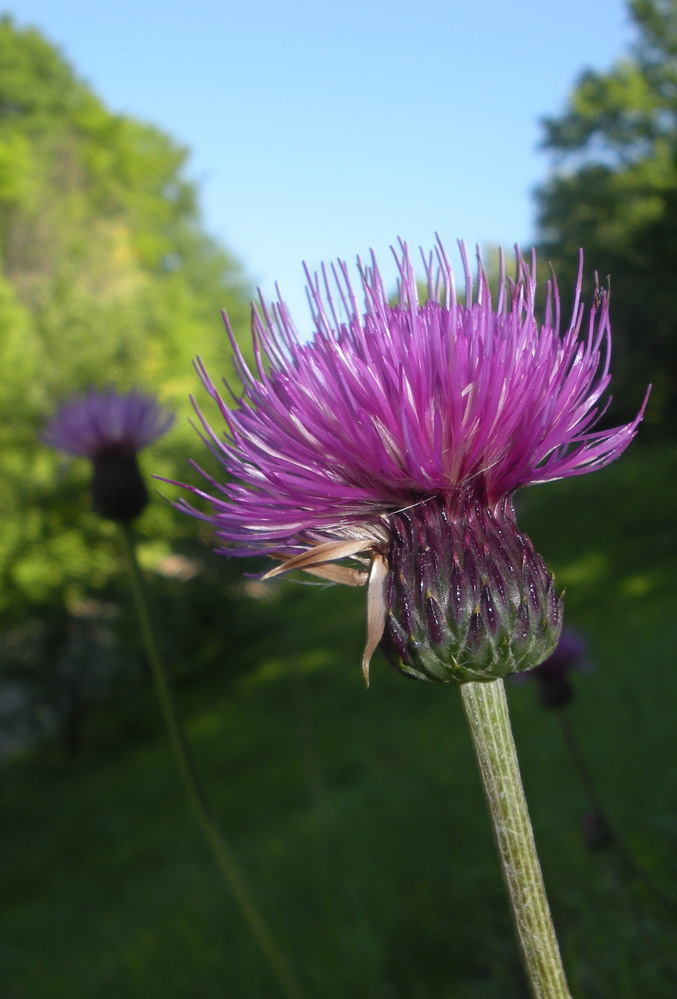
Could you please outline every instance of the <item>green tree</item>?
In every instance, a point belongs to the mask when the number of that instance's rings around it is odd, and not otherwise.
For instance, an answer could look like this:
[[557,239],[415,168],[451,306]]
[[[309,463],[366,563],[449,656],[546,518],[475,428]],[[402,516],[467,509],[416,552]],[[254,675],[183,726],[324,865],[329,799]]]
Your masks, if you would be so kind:
[[654,384],[646,422],[655,432],[670,433],[677,413],[677,301],[674,294],[674,275],[677,269],[677,0],[631,0],[630,11],[638,37],[631,54],[604,73],[585,71],[575,86],[563,115],[544,120],[544,148],[553,153],[554,165],[550,179],[537,192],[539,230],[543,255],[552,262],[567,294],[573,286],[579,246],[586,250],[586,297],[590,301],[592,272],[596,268],[603,283],[610,277],[615,386],[613,418],[626,418],[636,409],[648,381]]
[[[186,177],[187,150],[153,126],[110,112],[38,31],[18,29],[7,16],[0,21],[0,359],[3,373],[0,389],[0,636],[28,620],[72,614],[86,595],[115,586],[122,567],[112,528],[89,512],[87,463],[66,461],[39,442],[40,428],[61,400],[75,390],[112,383],[123,389],[135,385],[154,392],[178,414],[174,431],[153,451],[153,471],[182,479],[191,473],[186,460],[194,444],[188,395],[197,385],[191,362],[199,351],[216,374],[234,377],[219,311],[225,307],[246,344],[250,291],[237,262],[205,233],[194,187]],[[167,503],[152,503],[139,524],[149,552],[166,553],[188,528]]]

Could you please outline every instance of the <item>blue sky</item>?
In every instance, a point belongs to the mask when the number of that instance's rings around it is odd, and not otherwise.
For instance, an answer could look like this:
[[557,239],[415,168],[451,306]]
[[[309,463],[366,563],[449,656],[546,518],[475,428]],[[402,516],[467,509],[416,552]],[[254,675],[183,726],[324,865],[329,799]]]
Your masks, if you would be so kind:
[[399,235],[413,245],[431,246],[437,231],[448,244],[460,237],[471,243],[529,244],[534,232],[533,188],[545,178],[549,160],[538,151],[540,117],[560,112],[576,78],[585,67],[604,69],[628,49],[633,36],[622,0],[478,0],[461,3],[454,0],[344,0],[342,4],[296,0],[249,0],[243,2],[140,0],[20,0],[5,7],[19,26],[34,25],[55,43],[111,110],[128,113],[158,125],[192,150],[188,175],[199,183],[206,228],[239,257],[251,279],[270,294],[277,279],[300,327],[307,321],[301,260],[314,268],[324,259],[363,257],[372,246],[389,275],[389,247]]

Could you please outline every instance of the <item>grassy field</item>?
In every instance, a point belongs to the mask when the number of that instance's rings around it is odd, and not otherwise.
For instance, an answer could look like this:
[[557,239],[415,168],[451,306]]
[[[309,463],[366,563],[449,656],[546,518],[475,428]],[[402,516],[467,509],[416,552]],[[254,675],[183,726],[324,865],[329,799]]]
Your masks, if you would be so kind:
[[[264,911],[310,996],[325,999],[527,999],[458,688],[405,681],[375,656],[370,690],[365,690],[358,667],[364,632],[363,592],[271,583],[269,597],[237,602],[232,639],[210,671],[183,674],[178,694],[189,738],[216,811]],[[67,766],[54,746],[4,763],[0,771],[0,995],[5,999],[273,999],[280,994],[230,898],[225,896],[186,804],[157,716],[152,691],[148,690],[91,718],[84,752]],[[569,717],[611,817],[637,861],[663,890],[677,900],[677,450],[637,448],[602,473],[528,490],[519,498],[520,522],[566,589],[566,622],[588,636],[594,670],[578,677]],[[591,853],[580,835],[587,802],[567,756],[556,714],[540,708],[532,684],[509,684],[513,723],[548,891],[575,999],[669,999],[677,995],[677,901],[671,913],[613,848]]]

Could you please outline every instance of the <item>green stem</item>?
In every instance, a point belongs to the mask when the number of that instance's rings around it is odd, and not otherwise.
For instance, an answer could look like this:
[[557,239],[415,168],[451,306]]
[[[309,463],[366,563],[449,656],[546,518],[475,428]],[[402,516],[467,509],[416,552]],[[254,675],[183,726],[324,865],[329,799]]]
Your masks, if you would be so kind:
[[488,682],[468,682],[461,685],[462,696],[472,735],[491,815],[506,885],[508,889],[525,968],[534,999],[571,999],[569,993],[547,900],[522,784],[502,679]]
[[303,993],[290,968],[284,955],[275,941],[251,894],[250,890],[231,850],[212,814],[199,780],[179,720],[171,689],[159,655],[151,622],[143,579],[137,558],[135,540],[131,526],[123,522],[121,526],[129,563],[133,593],[142,639],[151,669],[162,713],[179,769],[190,803],[227,887],[231,891],[250,930],[255,938],[282,990],[291,999],[303,999]]

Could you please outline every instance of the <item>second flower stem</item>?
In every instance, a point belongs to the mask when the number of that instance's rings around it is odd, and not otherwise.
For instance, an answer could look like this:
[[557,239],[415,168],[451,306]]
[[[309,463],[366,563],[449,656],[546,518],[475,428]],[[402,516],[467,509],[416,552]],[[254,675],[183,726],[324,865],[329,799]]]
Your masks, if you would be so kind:
[[134,600],[144,647],[148,658],[162,713],[177,763],[192,809],[207,841],[219,870],[228,888],[235,898],[244,919],[269,964],[271,970],[288,999],[303,999],[304,994],[257,906],[231,849],[212,814],[200,782],[180,724],[171,688],[159,654],[151,622],[142,575],[137,557],[135,541],[131,526],[123,522],[121,528],[129,564]]
[[548,904],[521,779],[515,745],[513,739],[503,681],[499,679],[488,682],[468,682],[461,685],[462,698],[474,741],[475,750],[491,815],[505,882],[508,889],[524,964],[534,999],[571,999],[568,988]]

